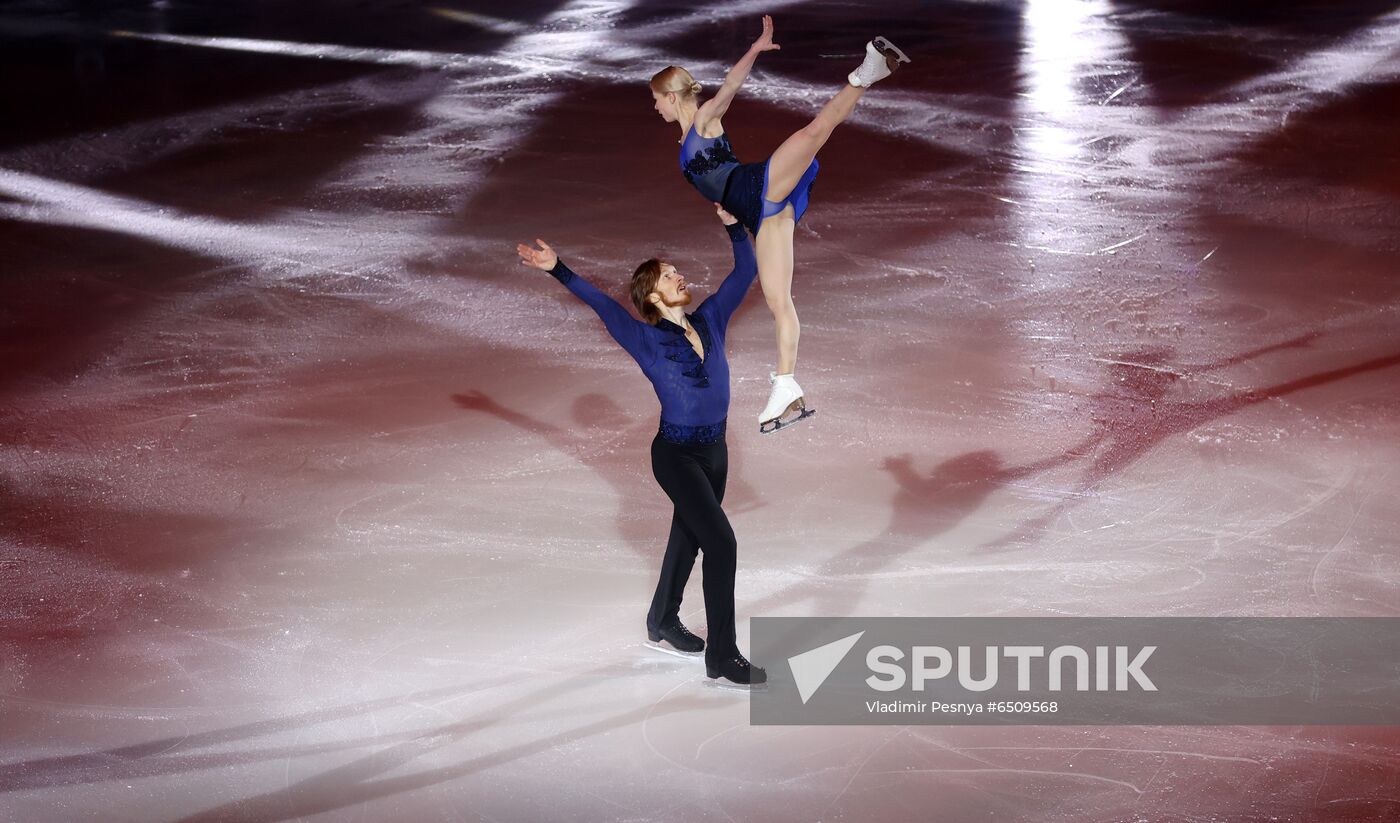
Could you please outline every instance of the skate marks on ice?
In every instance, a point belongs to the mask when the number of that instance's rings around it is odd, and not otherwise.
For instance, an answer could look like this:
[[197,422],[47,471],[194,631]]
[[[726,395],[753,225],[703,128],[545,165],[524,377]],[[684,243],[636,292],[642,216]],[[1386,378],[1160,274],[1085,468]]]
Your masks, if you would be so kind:
[[944,567],[951,558],[944,552],[931,549],[929,541],[958,527],[964,521],[975,514],[989,497],[1010,484],[1052,469],[1071,460],[1068,454],[1021,466],[1006,466],[999,453],[985,448],[944,460],[925,475],[915,469],[913,456],[907,453],[884,458],[880,466],[899,486],[890,504],[890,517],[882,532],[821,562],[815,569],[802,571],[802,580],[759,598],[750,609],[753,614],[781,614],[800,604],[811,604],[805,613],[818,616],[849,616],[875,604],[867,599],[869,588],[888,578],[907,578],[911,575]]
[[[461,332],[460,293],[403,277],[403,266],[442,233],[441,215],[365,207],[353,195],[390,189],[421,202],[421,187],[466,190],[530,120],[529,106],[540,98],[505,91],[511,78],[465,78],[445,85],[442,76],[408,77],[400,73],[364,77],[329,87],[266,95],[155,123],[138,123],[53,143],[9,150],[0,171],[0,229],[39,249],[30,259],[61,276],[33,278],[58,291],[69,281],[64,266],[113,272],[113,258],[123,262],[100,323],[82,323],[83,345],[50,346],[45,339],[23,341],[36,352],[27,361],[62,368],[61,399],[42,373],[29,372],[40,390],[24,401],[49,410],[42,420],[14,410],[19,422],[10,426],[17,479],[52,473],[53,483],[86,495],[84,523],[146,524],[100,532],[100,553],[110,545],[122,569],[77,568],[89,546],[53,525],[51,514],[75,507],[57,499],[26,498],[23,525],[49,523],[30,532],[40,551],[58,551],[69,565],[70,579],[112,578],[98,601],[68,610],[63,597],[47,598],[36,625],[72,625],[94,639],[138,628],[112,616],[143,608],[167,616],[166,599],[178,600],[185,618],[211,608],[202,562],[228,556],[241,535],[259,534],[258,511],[243,510],[245,477],[202,471],[193,483],[163,484],[162,498],[131,499],[130,489],[170,478],[156,469],[198,464],[173,456],[182,443],[175,437],[192,423],[241,426],[263,418],[248,409],[267,398],[288,403],[287,383],[297,365],[320,372],[339,336],[324,334],[325,304],[356,304],[378,324],[386,314],[410,315],[426,301],[453,308],[426,318]],[[211,206],[159,199],[184,187],[235,193],[257,166],[223,165],[206,144],[235,144],[248,156],[306,142],[305,135],[326,124],[344,126],[348,116],[358,138],[325,153],[264,204],[230,195]],[[93,481],[113,467],[103,442],[143,458],[119,495]],[[122,572],[133,560],[114,546],[122,533],[156,534],[159,540],[138,540],[140,582]],[[219,510],[209,527],[198,514],[169,520],[150,508],[204,510],[231,497],[238,512]],[[144,559],[184,550],[187,582],[168,580],[176,561]],[[152,265],[179,287],[156,289],[139,278]],[[167,430],[152,438],[159,450],[128,429],[139,423]],[[312,541],[325,536],[282,530],[277,537]],[[55,177],[46,165],[71,176],[100,178],[85,184]],[[174,179],[144,180],[152,170]],[[134,186],[151,197],[121,192]]]
[[[603,19],[624,17],[632,5],[624,3],[582,3],[512,29],[523,33],[504,43],[497,52],[479,57],[484,65],[472,66],[473,71],[492,69],[481,81],[501,86],[508,84],[526,87],[548,75],[562,72],[594,81],[616,77],[611,64],[620,58],[628,61],[661,59],[664,55],[654,50],[640,50],[621,41],[621,35],[609,28],[590,31],[589,16],[601,13]],[[1391,15],[1372,22],[1372,29],[1361,40],[1323,47],[1311,58],[1282,72],[1280,76],[1268,75],[1252,80],[1259,89],[1290,89],[1302,84],[1316,92],[1332,91],[1349,82],[1372,82],[1376,73],[1339,58],[1351,50],[1373,55],[1390,22]],[[710,14],[684,14],[657,21],[656,35],[669,35],[679,28],[687,30],[715,25]],[[896,117],[910,106],[896,104],[890,112],[881,111],[881,118]],[[644,24],[638,31],[627,33],[632,39],[645,37],[649,29]],[[941,136],[941,140],[960,139],[957,133],[976,134],[967,130],[955,130],[955,134]],[[556,64],[540,61],[553,54],[563,55]],[[367,54],[360,56],[376,64],[383,57]],[[1296,101],[1284,100],[1279,104],[1296,110]],[[888,128],[908,131],[906,127],[892,121]],[[763,84],[756,79],[755,90],[762,96]],[[431,107],[434,116],[442,116],[441,107]],[[922,122],[914,132],[922,134],[927,130]],[[614,56],[608,51],[621,48],[623,53]],[[179,35],[159,34],[168,40]],[[980,146],[977,153],[984,154],[987,146]],[[248,42],[239,40],[240,48]],[[494,76],[504,70],[504,77]],[[128,31],[124,35],[140,34]]]
[[[208,116],[189,114],[187,123],[161,123],[157,140],[146,123],[76,141],[81,149],[100,142],[108,147],[95,158],[108,167],[123,163],[131,180],[140,180],[154,162],[212,133],[224,140],[230,127],[243,128],[250,139],[261,129],[272,135],[299,124],[309,128],[329,115],[346,115],[348,106],[398,109],[422,122],[411,129],[389,128],[377,139],[364,140],[360,158],[345,157],[342,163],[355,165],[355,173],[339,175],[335,187],[368,191],[385,188],[385,169],[396,170],[389,186],[411,191],[414,185],[469,192],[475,176],[486,170],[491,150],[505,151],[529,122],[528,109],[551,92],[525,96],[503,93],[518,81],[538,76],[540,69],[532,65],[523,73],[447,78],[441,75],[400,76],[386,75],[357,79],[323,91],[271,95],[257,100],[228,105]],[[114,198],[106,192],[10,171],[0,181],[0,191],[19,202],[6,205],[5,216],[13,219],[99,229],[144,237],[225,256],[250,266],[285,259],[288,250],[320,271],[350,275],[358,266],[316,257],[338,257],[335,239],[356,238],[344,258],[361,259],[367,242],[386,262],[408,260],[437,228],[434,219],[359,209],[325,210],[312,221],[296,210],[287,210],[284,225],[271,213],[255,224],[221,224],[204,215],[168,210],[164,204]],[[532,53],[566,53],[580,45],[580,36],[566,30],[588,18],[579,9],[565,10],[549,19],[564,32],[543,31],[512,39],[486,59],[488,66]],[[44,145],[9,151],[6,165],[24,167],[33,159],[52,156]],[[403,164],[398,157],[408,149],[414,154],[412,164]],[[460,155],[468,145],[476,151]],[[72,156],[59,152],[67,163]]]
[[[417,734],[409,732],[364,738],[341,739],[290,745],[276,743],[272,740],[284,734],[309,735],[314,727],[362,718],[404,707],[440,713],[453,703],[519,682],[514,674],[490,680],[365,701],[332,708],[321,708],[215,730],[189,733],[87,753],[49,757],[0,764],[0,793],[102,782],[176,775],[200,770],[224,768],[276,759],[292,759],[392,743]],[[261,738],[270,738],[259,747],[240,751],[208,751]]]
[[1038,541],[1054,521],[1100,489],[1103,483],[1131,466],[1168,438],[1190,432],[1220,418],[1298,392],[1400,365],[1400,353],[1371,358],[1345,367],[1323,371],[1257,389],[1248,389],[1203,400],[1178,400],[1168,396],[1179,380],[1188,380],[1280,350],[1308,345],[1318,335],[1314,333],[1208,364],[1192,366],[1172,365],[1173,351],[1169,348],[1146,349],[1107,359],[1106,388],[1090,397],[1083,412],[1097,429],[1085,439],[1069,447],[1056,461],[1087,460],[1079,481],[1060,493],[1064,499],[1024,523],[1000,540],[984,545],[983,549],[1023,548]]
[[505,746],[493,752],[464,759],[449,766],[424,769],[406,776],[390,777],[383,775],[409,765],[443,747],[462,742],[477,730],[496,723],[494,719],[453,724],[426,731],[416,739],[384,748],[350,763],[288,784],[286,788],[235,801],[181,819],[181,823],[252,823],[290,819],[337,810],[440,785],[538,755],[552,753],[585,740],[641,724],[657,716],[684,715],[730,707],[731,699],[707,699],[702,695],[674,697],[659,706],[641,706],[549,736]]
[[[611,76],[611,72],[601,71],[591,61],[607,60],[604,54],[606,50],[596,45],[583,46],[587,38],[579,36],[581,32],[573,31],[571,37],[565,37],[564,32],[583,24],[584,11],[615,7],[624,9],[627,4],[582,4],[579,8],[569,7],[579,14],[566,9],[554,17],[539,22],[539,28],[502,46],[503,55],[489,55],[483,59],[500,60],[504,68],[508,69],[502,77],[479,78],[480,82],[492,83],[492,88],[499,88],[506,84],[523,84],[528,87],[532,82],[536,82],[558,67],[535,65],[529,68],[522,67],[517,56],[528,54],[533,58],[545,53],[571,54],[565,61],[571,66],[571,71],[580,72],[590,80]],[[476,111],[463,105],[467,102],[454,94],[448,94],[442,101],[441,106],[427,101],[422,108],[435,122],[442,121],[453,107],[462,108],[455,124],[458,131],[478,121],[491,121],[484,110]],[[488,148],[484,156],[489,156],[491,146],[500,147],[510,144],[511,134],[530,127],[515,116],[511,121],[495,127],[496,134],[485,144],[478,137],[471,141]],[[406,147],[417,141],[427,146],[445,142],[450,145],[449,134],[444,134],[438,138],[433,137],[434,131],[443,131],[435,126],[422,131],[421,135],[405,135],[397,144]],[[714,25],[709,15],[694,15],[690,17],[682,16],[664,21],[668,31],[674,26],[693,26]],[[1297,69],[1293,73],[1310,77],[1326,67],[1339,65],[1339,61],[1326,57],[1343,50],[1343,46],[1338,46],[1315,60],[1316,67],[1307,70]],[[1313,83],[1320,88],[1334,88],[1327,83],[1359,79],[1354,68],[1351,73],[1333,77],[1325,74]],[[345,274],[354,270],[349,266],[317,262],[322,271]],[[549,93],[542,91],[526,93],[534,96],[527,108],[537,107],[540,101],[548,98]],[[131,223],[124,216],[104,222],[109,227],[127,226]],[[268,107],[289,108],[281,101],[268,100]],[[386,266],[390,266],[395,255],[391,252],[383,261]],[[274,238],[273,244],[285,249],[282,238]],[[385,249],[385,243],[377,241],[372,246],[377,249]],[[1269,87],[1270,77],[1259,80],[1263,87]],[[299,236],[299,247],[305,247],[305,236]],[[492,97],[491,106],[498,108],[500,101]],[[381,158],[387,162],[393,162],[392,154]],[[456,176],[461,177],[461,162],[457,165]],[[435,294],[436,299],[445,299],[447,295]],[[610,33],[607,37],[615,39],[621,35]],[[648,53],[646,57],[650,59],[661,56]],[[466,79],[457,79],[454,83],[466,83]],[[36,219],[42,219],[42,215],[30,215]],[[954,139],[951,135],[939,139]],[[478,82],[478,78],[473,78],[470,82]],[[265,230],[267,226],[260,226],[259,230]],[[459,149],[452,149],[453,156]],[[201,238],[200,245],[207,245]],[[1362,76],[1361,81],[1370,82]],[[65,219],[61,214],[56,219]],[[172,232],[161,232],[168,236]],[[444,122],[443,126],[454,125]],[[361,251],[358,245],[354,251]],[[579,53],[571,53],[570,48]],[[492,113],[499,115],[499,110]],[[1369,45],[1368,41],[1361,46]],[[611,46],[620,45],[614,42]],[[294,104],[290,109],[295,110]]]
[[898,484],[887,525],[880,533],[805,570],[801,580],[755,599],[749,609],[754,614],[791,613],[792,607],[811,604],[800,613],[827,616],[853,615],[872,602],[870,587],[886,579],[905,578],[924,569],[948,568],[949,556],[934,553],[930,540],[950,531],[981,509],[991,495],[1052,471],[1062,475],[1079,464],[1077,480],[1036,485],[1035,497],[1055,501],[1047,509],[1014,526],[1008,534],[974,549],[984,551],[1029,548],[1042,539],[1048,527],[1079,504],[1103,494],[1106,484],[1169,438],[1191,432],[1211,422],[1268,401],[1400,365],[1400,353],[1371,358],[1348,366],[1314,373],[1261,388],[1238,390],[1202,400],[1173,400],[1172,393],[1183,380],[1207,392],[1218,384],[1209,375],[1271,354],[1308,347],[1324,333],[1313,332],[1204,364],[1177,363],[1170,348],[1144,349],[1105,359],[1105,387],[1090,397],[1080,413],[1088,418],[1096,430],[1060,453],[1019,465],[1006,465],[999,453],[990,449],[975,450],[944,460],[926,474],[916,471],[911,454],[887,457],[880,466]]
[[[1150,252],[1133,247],[1144,240],[1173,239],[1162,228],[1205,203],[1238,200],[1238,209],[1276,208],[1239,156],[1287,131],[1289,121],[1400,76],[1400,58],[1393,49],[1400,32],[1400,9],[1376,7],[1376,15],[1357,14],[1342,38],[1310,30],[1287,34],[1255,27],[1221,28],[1215,23],[1176,16],[1171,9],[1144,15],[1110,15],[1111,4],[1060,5],[1040,0],[1027,5],[1027,95],[1021,110],[1014,150],[1016,198],[1023,214],[1013,246],[1053,253],[1092,256],[1121,254],[1126,246],[1143,261]],[[1217,56],[1211,67],[1227,66],[1226,82],[1178,107],[1170,85],[1182,76],[1182,58],[1175,52],[1144,52],[1141,45],[1160,36],[1201,46]],[[1110,101],[1065,83],[1089,70],[1081,64],[1084,48],[1095,50],[1094,66],[1105,64],[1124,79]],[[1066,27],[1082,33],[1071,51],[1058,45]],[[1085,223],[1097,224],[1098,232],[1083,233]],[[1227,236],[1207,248],[1231,241]],[[1189,256],[1189,248],[1171,251]]]
[[[954,809],[971,797],[970,807],[985,813],[989,790],[1003,800],[1018,795],[1031,802],[1032,814],[1011,814],[1016,820],[1238,820],[1297,819],[1338,820],[1385,819],[1398,802],[1373,781],[1388,779],[1389,744],[1379,738],[1356,740],[1354,729],[1304,731],[1251,727],[1229,728],[1175,727],[1056,728],[1021,727],[1012,732],[991,729],[975,731],[914,727],[901,730],[910,737],[903,749],[872,760],[864,768],[864,785],[888,792],[888,781],[908,781],[910,789],[936,794]],[[1254,788],[1248,795],[1234,789],[1242,783]]]
[[[1366,46],[1366,42],[1348,42],[1362,30],[1386,26],[1398,6],[1391,0],[1365,0],[1343,4],[1212,3],[1201,0],[1109,0],[1107,11],[1124,21],[1120,27],[1129,43],[1131,61],[1140,67],[1153,104],[1167,112],[1223,97],[1230,89],[1278,92],[1280,80],[1307,74],[1304,61],[1289,62],[1292,54],[1328,53],[1339,43]],[[1285,41],[1296,45],[1282,56],[1269,47]]]
[[[186,821],[268,823],[344,809],[384,798],[437,786],[507,764],[560,750],[582,741],[672,714],[680,716],[733,708],[733,700],[699,693],[674,696],[675,689],[658,702],[613,712],[590,722],[572,723],[581,714],[575,693],[629,676],[628,670],[614,663],[575,673],[548,673],[549,685],[521,690],[518,685],[538,678],[540,673],[520,672],[481,683],[437,689],[213,731],[93,753],[0,766],[0,791],[187,773],[192,771],[280,760],[289,762],[288,772],[315,771],[309,777],[289,777],[284,787],[226,803],[179,819]],[[299,739],[310,735],[309,727],[358,718],[373,735],[346,738],[340,725],[329,729],[321,742],[285,744],[275,740],[250,751],[193,754],[189,751],[293,733]],[[493,744],[475,742],[496,731],[538,719],[552,708],[559,711],[547,724],[566,728],[524,740],[513,740],[481,753]],[[383,734],[380,725],[411,725],[415,714],[453,717],[453,721]],[[296,764],[303,759],[361,751],[361,755],[328,769]],[[478,708],[481,698],[496,694],[508,695],[510,699],[489,708]],[[410,717],[375,719],[376,713],[411,708]],[[423,765],[413,773],[386,776],[413,767],[422,761],[449,765]]]
[[[1062,453],[1022,465],[1006,465],[999,453],[990,449],[975,450],[944,460],[925,475],[915,470],[913,457],[908,453],[885,458],[880,467],[898,484],[885,530],[875,536],[824,561],[818,568],[804,575],[811,581],[797,584],[761,598],[754,606],[755,613],[767,614],[805,602],[813,603],[812,614],[837,616],[855,614],[867,584],[879,580],[884,572],[903,577],[922,565],[909,555],[923,552],[926,542],[957,527],[962,521],[976,513],[991,495],[1005,488],[1079,460],[1090,444],[1080,443]],[[1160,362],[1149,364],[1149,356],[1126,356],[1120,366],[1133,374],[1144,368],[1147,376],[1137,383],[1144,404],[1150,405],[1180,376]],[[1304,345],[1317,335],[1307,335],[1196,369],[1202,372],[1237,364],[1267,352]],[[948,557],[929,558],[929,568],[946,564]],[[1111,380],[1108,391],[1118,384]]]

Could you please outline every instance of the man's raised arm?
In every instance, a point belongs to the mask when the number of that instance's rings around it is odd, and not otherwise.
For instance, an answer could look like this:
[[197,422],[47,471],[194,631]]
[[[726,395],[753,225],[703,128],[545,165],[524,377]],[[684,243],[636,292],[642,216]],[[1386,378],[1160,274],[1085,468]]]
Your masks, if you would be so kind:
[[755,252],[747,231],[732,215],[720,208],[718,212],[733,245],[735,260],[734,268],[726,277],[714,294],[705,301],[716,314],[718,319],[726,323],[742,302],[758,272]]
[[623,306],[569,269],[558,257],[554,250],[542,240],[536,239],[539,249],[520,244],[516,247],[522,264],[546,271],[554,277],[598,314],[611,336],[641,364],[645,366],[648,359],[644,325],[630,314]]

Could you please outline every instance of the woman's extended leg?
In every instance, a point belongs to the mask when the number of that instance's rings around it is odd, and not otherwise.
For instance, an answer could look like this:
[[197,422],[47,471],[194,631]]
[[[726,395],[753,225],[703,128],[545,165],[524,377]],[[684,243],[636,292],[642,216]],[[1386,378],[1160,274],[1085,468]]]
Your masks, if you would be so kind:
[[767,304],[775,319],[778,350],[777,374],[790,374],[794,372],[800,332],[800,326],[791,293],[794,266],[793,237],[795,225],[792,206],[788,204],[783,211],[764,220],[756,237],[755,244],[759,279]]
[[848,76],[848,84],[835,95],[809,124],[789,137],[774,153],[769,161],[766,199],[776,203],[786,198],[793,190],[836,126],[849,117],[865,90],[873,83],[890,75],[899,64],[909,62],[909,57],[883,37],[876,37],[866,45],[864,63]]
[[[760,280],[769,308],[774,313],[779,353],[778,365],[768,399],[758,417],[761,432],[774,431],[809,415],[814,411],[806,407],[804,394],[794,375],[800,328],[792,298],[794,210],[788,203],[781,212],[764,220],[756,239],[756,251]],[[793,411],[798,413],[798,417],[787,417]]]
[[836,126],[849,117],[865,90],[848,84],[829,101],[811,122],[785,140],[772,155],[768,167],[768,189],[765,195],[766,199],[776,203],[790,195],[818,152],[828,140]]

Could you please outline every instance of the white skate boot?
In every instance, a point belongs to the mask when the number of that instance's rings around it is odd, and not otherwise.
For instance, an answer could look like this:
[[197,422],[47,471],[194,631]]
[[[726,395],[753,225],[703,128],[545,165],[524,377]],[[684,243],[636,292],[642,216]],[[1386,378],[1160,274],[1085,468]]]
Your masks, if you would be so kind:
[[864,61],[861,66],[849,74],[848,81],[853,87],[868,87],[892,74],[898,64],[911,62],[907,55],[883,37],[877,37],[866,44],[866,53]]
[[759,415],[760,433],[770,433],[792,425],[814,414],[816,410],[806,408],[802,390],[791,373],[780,375],[770,372],[770,382],[772,386],[767,404]]

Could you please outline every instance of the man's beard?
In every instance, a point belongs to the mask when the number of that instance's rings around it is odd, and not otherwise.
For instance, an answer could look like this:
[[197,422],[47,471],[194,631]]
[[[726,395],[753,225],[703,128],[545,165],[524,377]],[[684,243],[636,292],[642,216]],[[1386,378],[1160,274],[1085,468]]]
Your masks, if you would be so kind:
[[688,291],[681,291],[679,294],[679,299],[674,301],[668,300],[666,297],[662,296],[663,305],[667,307],[681,307],[689,305],[692,301],[692,297]]

